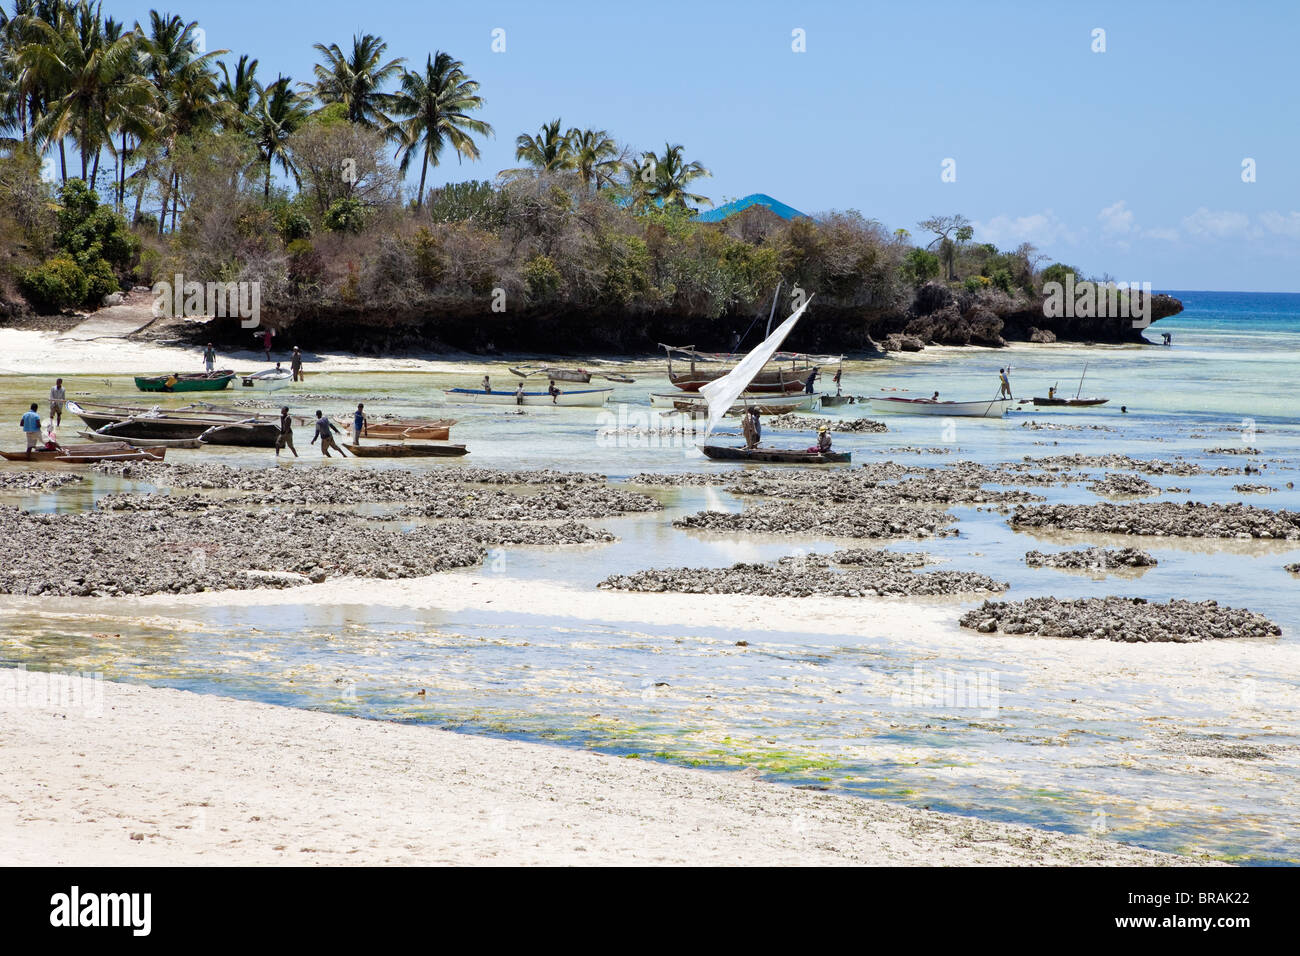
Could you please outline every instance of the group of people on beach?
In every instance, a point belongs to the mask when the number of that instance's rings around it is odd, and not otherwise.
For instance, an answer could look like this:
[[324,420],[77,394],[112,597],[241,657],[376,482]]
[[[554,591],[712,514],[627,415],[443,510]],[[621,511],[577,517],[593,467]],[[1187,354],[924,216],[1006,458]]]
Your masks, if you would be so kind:
[[[310,443],[314,445],[319,439],[323,456],[329,458],[331,449],[343,455],[343,450],[334,438],[335,435],[342,435],[342,431],[319,409],[315,412],[313,437]],[[280,451],[286,448],[298,457],[293,441],[292,428],[292,417],[288,406],[282,406],[280,410],[280,434],[275,444],[276,456],[279,457]],[[364,409],[364,403],[359,403],[353,415],[353,436],[355,444],[359,444],[368,422]]]
[[[304,376],[302,369],[303,359],[300,347],[295,345],[292,349],[290,360],[291,381],[295,382],[304,381]],[[209,373],[214,372],[217,355],[214,344],[208,341],[203,352],[204,370]],[[265,330],[263,337],[264,350],[267,360],[271,361],[271,337],[273,333],[269,330]],[[277,371],[281,368],[278,361],[276,367]]]

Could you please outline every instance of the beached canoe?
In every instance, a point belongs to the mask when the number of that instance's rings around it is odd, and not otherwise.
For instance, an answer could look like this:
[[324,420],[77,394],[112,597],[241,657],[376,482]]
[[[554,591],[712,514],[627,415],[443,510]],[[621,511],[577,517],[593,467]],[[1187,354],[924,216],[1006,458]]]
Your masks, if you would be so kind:
[[360,445],[344,443],[343,447],[352,454],[358,457],[457,457],[469,454],[465,445],[443,445],[408,443],[394,443],[370,445]]
[[[117,441],[87,443],[61,446],[57,449],[49,450],[43,448],[31,450],[30,461],[56,461],[62,456],[74,456],[89,457],[97,455],[114,455],[135,453],[138,449],[127,442]],[[16,452],[0,451],[0,457],[12,461],[22,461],[29,460],[27,451]]]
[[928,399],[908,399],[892,397],[879,398],[873,397],[869,400],[873,411],[884,413],[946,417],[964,417],[1001,418],[1016,401],[1009,399],[1001,399],[971,402],[932,401]]
[[1110,399],[1093,397],[1087,398],[1050,398],[1037,396],[1032,399],[1033,406],[1042,407],[1094,407],[1107,403]]
[[128,451],[113,453],[72,453],[58,455],[54,460],[60,463],[75,464],[90,464],[102,462],[141,461],[160,461],[164,459],[167,452],[166,448],[134,448]]
[[134,379],[137,389],[147,392],[164,392],[169,393],[203,391],[217,391],[225,389],[235,377],[235,372],[228,370],[200,373],[175,373],[159,376],[138,376]]
[[[528,406],[551,405],[571,407],[598,407],[603,405],[613,392],[613,388],[605,388],[562,390],[553,398],[548,391],[524,391],[522,404]],[[513,389],[487,392],[481,389],[453,388],[444,390],[447,400],[452,403],[473,404],[513,405],[520,404]]]
[[272,392],[289,386],[292,382],[292,373],[288,370],[276,368],[238,377],[237,388],[252,390],[262,392]]
[[[133,438],[128,444],[141,448],[184,448],[193,449],[202,447],[202,443],[197,438],[191,439],[169,439]],[[107,441],[113,440],[118,437],[110,433],[91,431],[78,431],[79,436],[90,438],[95,438]]]
[[817,453],[799,449],[765,448],[753,448],[707,445],[702,445],[701,450],[707,457],[717,460],[749,461],[764,463],[803,464],[837,464],[851,462],[851,452],[837,452]]
[[[368,422],[363,431],[363,437],[382,439],[391,439],[433,441],[446,441],[449,437],[450,429],[457,421],[449,419],[429,420],[401,419],[385,419]],[[336,423],[351,429],[352,423],[350,415],[333,416]]]
[[201,443],[211,445],[274,448],[280,434],[279,424],[261,421],[210,424],[198,437]]

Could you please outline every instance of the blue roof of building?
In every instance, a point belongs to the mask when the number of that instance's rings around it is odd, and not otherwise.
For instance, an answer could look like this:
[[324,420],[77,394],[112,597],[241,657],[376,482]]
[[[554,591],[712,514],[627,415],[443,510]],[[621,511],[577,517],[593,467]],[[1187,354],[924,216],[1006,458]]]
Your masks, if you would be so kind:
[[765,194],[753,194],[701,213],[694,218],[697,222],[720,222],[733,215],[753,206],[763,206],[787,221],[807,215]]

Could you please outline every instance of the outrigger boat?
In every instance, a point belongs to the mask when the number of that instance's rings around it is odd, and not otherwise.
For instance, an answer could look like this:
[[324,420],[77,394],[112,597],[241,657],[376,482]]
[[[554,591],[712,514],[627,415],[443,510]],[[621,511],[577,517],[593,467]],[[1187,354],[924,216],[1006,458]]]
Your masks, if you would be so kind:
[[[700,391],[707,405],[708,420],[705,431],[705,439],[751,385],[751,378],[764,367],[806,310],[811,297],[755,349],[745,356],[725,375],[702,386]],[[851,462],[851,453],[805,449],[719,446],[704,444],[699,447],[704,455],[712,459],[750,461],[758,463],[808,464],[837,464]]]
[[[729,410],[727,414],[741,414],[747,407],[754,406],[758,407],[761,414],[781,414],[814,409],[820,400],[820,396],[802,394],[786,396],[771,394],[747,392],[740,396]],[[667,407],[681,411],[700,410],[707,411],[708,403],[703,398],[683,395],[679,393],[668,394],[660,393],[651,393],[651,407]]]
[[345,443],[343,447],[357,457],[457,457],[469,454],[466,446],[459,444],[453,445],[415,444],[397,443],[370,445],[349,444]]
[[212,424],[197,437],[202,444],[228,446],[274,448],[280,435],[279,424],[261,421],[249,421]]
[[[363,437],[412,440],[446,441],[449,437],[450,429],[457,421],[449,419],[429,420],[401,419],[385,419],[377,421],[368,421],[362,433]],[[350,416],[334,416],[335,422],[350,428],[352,424]]]
[[76,402],[68,402],[67,409],[79,417],[100,437],[110,436],[116,439],[202,440],[205,444],[248,445],[255,447],[273,447],[279,432],[278,418],[274,420],[253,415],[240,419],[231,414],[214,412],[164,411],[157,408],[142,409],[125,406],[93,406]]
[[164,392],[168,393],[202,391],[215,391],[224,390],[237,375],[232,369],[200,373],[172,373],[160,376],[138,376],[134,379],[137,389],[147,392]]
[[71,464],[88,464],[103,461],[128,461],[161,460],[165,457],[166,449],[142,449],[122,440],[96,443],[60,446],[55,449],[32,449],[30,453],[0,451],[0,457],[10,461],[24,461],[55,462]]
[[[825,366],[842,364],[843,356],[819,356],[800,353],[774,352],[770,360],[774,367],[760,369],[747,386],[747,392],[790,394],[805,390],[810,375]],[[693,346],[675,347],[659,343],[667,353],[669,381],[676,387],[686,392],[698,392],[707,384],[726,376],[739,358],[733,354],[707,353],[695,350]],[[685,370],[674,371],[674,355],[680,367],[685,364]]]
[[929,399],[910,399],[895,397],[873,397],[868,400],[874,412],[942,417],[964,417],[1001,418],[1016,401],[1011,399],[999,399],[971,402],[936,401]]
[[[129,444],[141,448],[181,448],[194,449],[202,447],[202,443],[197,439],[169,439],[133,438]],[[87,438],[95,438],[107,441],[115,440],[115,436],[110,433],[91,431],[77,431],[79,436]]]
[[626,384],[634,383],[635,379],[619,373],[591,371],[581,368],[544,365],[534,368],[527,366],[517,367],[508,367],[510,372],[522,378],[527,378],[535,375],[544,376],[552,381],[565,381],[583,383],[589,383],[593,377]]
[[1094,407],[1107,403],[1109,399],[1097,397],[1080,398],[1083,380],[1089,363],[1086,363],[1074,398],[1060,398],[1055,395],[1055,385],[1049,392],[1048,398],[1034,397],[1031,402],[1037,407]]
[[487,391],[480,389],[454,388],[443,390],[449,402],[464,404],[524,405],[531,406],[544,405],[594,407],[602,406],[613,392],[613,388],[562,390],[554,397],[547,391],[524,391],[521,403],[512,389]]

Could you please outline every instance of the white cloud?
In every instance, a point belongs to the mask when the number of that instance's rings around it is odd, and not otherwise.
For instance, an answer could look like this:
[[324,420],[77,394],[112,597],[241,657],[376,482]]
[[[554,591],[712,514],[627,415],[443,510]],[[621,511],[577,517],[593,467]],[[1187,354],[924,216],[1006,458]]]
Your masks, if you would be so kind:
[[984,222],[975,222],[975,241],[992,243],[1000,247],[1011,247],[1026,241],[1041,246],[1057,242],[1075,243],[1077,237],[1050,209],[1043,212],[1017,217],[998,215]]
[[1249,216],[1243,213],[1228,211],[1213,211],[1201,206],[1193,213],[1182,220],[1183,227],[1191,236],[1216,239],[1233,238],[1248,238],[1258,234],[1258,230],[1252,230]]
[[1300,212],[1295,211],[1285,214],[1274,211],[1269,211],[1258,215],[1259,225],[1268,233],[1294,239],[1300,237]]
[[1135,230],[1134,213],[1126,207],[1126,200],[1119,200],[1112,205],[1101,210],[1097,218],[1101,221],[1103,233],[1115,235],[1126,235],[1131,233]]

